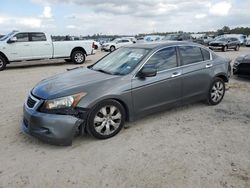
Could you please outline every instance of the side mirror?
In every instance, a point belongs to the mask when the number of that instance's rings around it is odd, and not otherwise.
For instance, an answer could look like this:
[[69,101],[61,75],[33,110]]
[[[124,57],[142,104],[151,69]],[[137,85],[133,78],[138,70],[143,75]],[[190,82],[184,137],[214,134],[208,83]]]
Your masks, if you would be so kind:
[[152,66],[147,66],[143,67],[140,71],[137,76],[141,78],[149,77],[153,77],[156,76],[157,72],[157,71],[156,67]]
[[7,42],[8,43],[13,43],[17,42],[17,38],[15,37],[10,38]]

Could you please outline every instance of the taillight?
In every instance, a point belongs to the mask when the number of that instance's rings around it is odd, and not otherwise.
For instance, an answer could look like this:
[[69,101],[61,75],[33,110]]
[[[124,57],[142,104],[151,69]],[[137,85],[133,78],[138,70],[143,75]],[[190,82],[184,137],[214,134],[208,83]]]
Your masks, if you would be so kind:
[[92,46],[92,48],[96,49],[95,48],[95,43],[93,41]]

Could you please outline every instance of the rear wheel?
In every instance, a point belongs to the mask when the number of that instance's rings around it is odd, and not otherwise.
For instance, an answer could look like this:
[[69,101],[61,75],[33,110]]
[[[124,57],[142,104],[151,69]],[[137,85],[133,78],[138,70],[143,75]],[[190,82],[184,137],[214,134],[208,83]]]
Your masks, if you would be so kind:
[[85,57],[86,59],[85,53],[82,51],[74,51],[71,56],[71,59],[73,63],[78,64],[83,64],[85,61]]
[[225,83],[223,79],[216,77],[213,81],[211,85],[208,93],[207,102],[210,105],[215,105],[219,104],[222,100],[224,96],[225,92]]
[[6,67],[7,62],[5,58],[1,56],[0,57],[0,71],[4,70]]
[[93,136],[99,139],[106,139],[115,136],[122,128],[124,124],[125,120],[125,111],[122,105],[118,102],[114,100],[108,100],[100,103],[96,106],[90,114],[87,125],[87,131]]

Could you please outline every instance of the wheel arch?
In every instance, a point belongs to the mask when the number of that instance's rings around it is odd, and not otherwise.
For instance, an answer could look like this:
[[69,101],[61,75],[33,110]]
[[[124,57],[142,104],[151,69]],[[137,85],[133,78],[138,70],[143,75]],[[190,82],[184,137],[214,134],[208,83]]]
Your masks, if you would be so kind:
[[215,75],[215,79],[216,77],[220,78],[225,82],[229,82],[228,76],[227,75],[223,73],[218,73],[220,74]]
[[7,62],[8,65],[9,63],[9,61],[7,57],[4,53],[0,51],[0,56],[2,56]]
[[73,52],[77,51],[81,51],[84,52],[85,55],[87,55],[86,50],[82,47],[76,47],[74,48],[73,48],[71,52],[70,57],[72,56]]
[[125,111],[125,120],[128,121],[130,120],[131,116],[131,109],[129,109],[129,107],[124,100],[119,97],[112,96],[112,97],[103,98],[95,102],[95,103],[90,105],[90,109],[91,109],[95,108],[98,104],[108,100],[113,100],[119,102],[123,107]]

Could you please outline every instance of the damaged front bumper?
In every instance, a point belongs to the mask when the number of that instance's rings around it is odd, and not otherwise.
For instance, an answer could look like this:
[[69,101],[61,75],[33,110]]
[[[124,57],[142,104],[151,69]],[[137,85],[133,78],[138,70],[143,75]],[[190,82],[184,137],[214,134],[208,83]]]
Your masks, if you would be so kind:
[[74,137],[79,130],[80,129],[81,134],[83,129],[84,131],[85,120],[80,118],[75,117],[71,115],[67,115],[51,114],[39,112],[36,108],[30,108],[26,105],[24,105],[23,110],[23,119],[21,127],[24,132],[41,140],[47,142],[51,144],[60,145],[71,145]]

